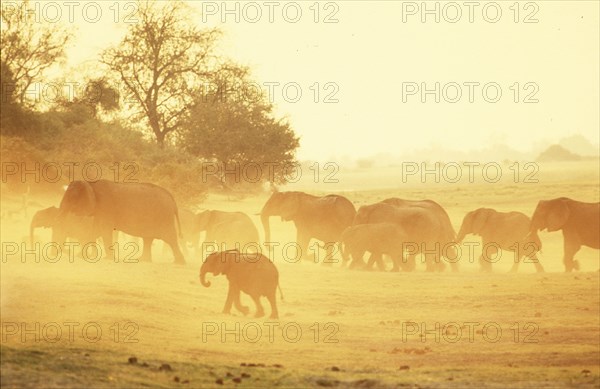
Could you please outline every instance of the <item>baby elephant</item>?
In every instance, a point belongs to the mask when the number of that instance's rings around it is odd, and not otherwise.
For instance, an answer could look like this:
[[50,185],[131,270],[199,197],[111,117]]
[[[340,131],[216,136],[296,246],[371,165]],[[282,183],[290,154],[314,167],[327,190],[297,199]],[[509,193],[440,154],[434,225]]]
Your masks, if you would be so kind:
[[[264,310],[260,302],[260,297],[264,296],[268,299],[271,306],[271,314],[270,318],[277,319],[278,315],[276,300],[276,290],[279,286],[278,282],[279,276],[278,271],[270,259],[259,253],[240,253],[237,249],[211,253],[205,260],[200,270],[200,281],[204,287],[208,287],[212,284],[206,280],[206,272],[215,275],[225,274],[229,282],[229,289],[223,312],[229,315],[233,303],[236,309],[245,315],[249,313],[248,307],[241,305],[240,296],[241,290],[253,299],[256,306],[256,317],[264,317]],[[281,300],[284,299],[280,289]]]
[[341,241],[343,246],[342,255],[345,261],[353,259],[348,268],[354,268],[360,265],[364,265],[363,256],[366,251],[370,252],[371,256],[366,267],[371,269],[375,261],[381,270],[385,270],[382,258],[382,254],[388,255],[392,258],[393,264],[392,271],[398,271],[400,266],[404,266],[403,257],[405,235],[402,230],[397,224],[391,223],[375,223],[371,224],[360,224],[346,228],[342,235]]

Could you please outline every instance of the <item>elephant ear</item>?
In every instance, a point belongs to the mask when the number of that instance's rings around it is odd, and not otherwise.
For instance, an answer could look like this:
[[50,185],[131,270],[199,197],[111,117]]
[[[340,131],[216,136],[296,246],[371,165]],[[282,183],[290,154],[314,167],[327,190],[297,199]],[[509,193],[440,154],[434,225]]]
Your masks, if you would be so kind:
[[472,233],[480,235],[482,231],[486,228],[487,222],[493,210],[486,208],[481,208],[473,212],[472,219],[472,223],[471,225],[472,229]]
[[548,204],[547,216],[546,220],[547,226],[547,230],[550,232],[556,231],[563,228],[564,225],[568,219],[570,214],[570,210],[566,201],[561,199],[557,199]]
[[234,249],[233,250],[229,250],[221,252],[221,257],[219,261],[219,267],[220,273],[227,275],[229,273],[233,263],[235,262],[239,262],[240,258],[239,259],[240,252]]
[[369,220],[373,211],[375,207],[372,205],[364,205],[360,207],[356,213],[353,223],[353,225],[364,224],[369,223]]
[[68,187],[64,195],[60,205],[60,209],[61,213],[65,212],[69,213],[70,212],[78,216],[94,216],[96,205],[96,196],[94,190],[90,184],[90,183],[83,181],[73,181]]

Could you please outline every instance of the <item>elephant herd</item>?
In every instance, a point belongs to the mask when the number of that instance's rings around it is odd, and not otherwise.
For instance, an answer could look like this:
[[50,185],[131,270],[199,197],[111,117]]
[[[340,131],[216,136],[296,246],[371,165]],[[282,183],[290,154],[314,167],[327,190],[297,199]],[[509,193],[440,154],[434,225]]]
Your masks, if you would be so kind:
[[[562,230],[564,239],[564,265],[567,272],[580,268],[574,257],[581,246],[600,249],[600,203],[585,203],[563,197],[539,202],[531,218],[521,212],[500,212],[490,208],[480,208],[467,213],[457,235],[445,209],[435,201],[392,198],[357,208],[344,196],[333,194],[320,197],[297,191],[273,193],[259,213],[264,230],[264,246],[273,245],[270,217],[279,216],[281,220],[293,222],[296,228],[296,245],[301,254],[307,253],[311,240],[320,240],[328,258],[332,258],[338,249],[344,262],[350,268],[371,268],[376,265],[381,270],[385,270],[384,255],[391,259],[393,271],[413,271],[416,266],[416,255],[423,254],[427,271],[442,271],[447,261],[453,271],[458,271],[459,256],[457,248],[467,234],[480,235],[485,249],[479,259],[481,271],[491,271],[491,261],[486,259],[500,250],[516,252],[512,271],[517,271],[521,257],[529,258],[539,272],[544,271],[536,256],[541,247],[538,231],[546,229],[550,232]],[[68,239],[95,243],[100,237],[107,256],[116,255],[113,248],[114,234],[120,232],[141,238],[143,245],[141,260],[151,260],[151,243],[156,239],[162,240],[172,249],[175,264],[184,264],[184,254],[189,246],[198,250],[201,232],[206,232],[204,241],[218,244],[221,249],[204,258],[200,273],[201,284],[211,286],[205,279],[206,273],[225,274],[229,281],[229,290],[224,310],[227,314],[233,305],[244,314],[249,309],[241,305],[239,295],[242,290],[255,300],[258,315],[264,314],[259,300],[262,295],[270,301],[273,317],[277,317],[275,294],[278,283],[278,273],[272,261],[261,253],[259,232],[250,217],[242,212],[207,210],[197,213],[179,208],[170,192],[159,186],[147,183],[121,183],[99,180],[94,182],[74,181],[68,186],[58,207],[51,207],[37,212],[32,219],[30,229],[31,243],[35,227],[52,228],[52,240],[60,244]],[[239,250],[248,246],[255,249]],[[368,252],[368,263],[363,259]]]
[[[468,234],[480,235],[487,256],[494,255],[498,249],[519,253],[511,270],[516,271],[521,257],[529,258],[538,271],[544,271],[536,256],[542,246],[537,231],[546,229],[550,232],[562,230],[564,239],[564,265],[567,272],[579,268],[574,256],[582,246],[600,249],[600,203],[585,203],[566,198],[540,201],[531,219],[521,212],[500,212],[490,208],[480,208],[467,213],[457,234],[445,209],[433,200],[416,201],[392,198],[357,208],[344,196],[333,194],[320,197],[297,191],[273,193],[259,213],[264,230],[264,245],[273,244],[269,217],[276,216],[295,224],[297,247],[302,254],[308,253],[309,243],[313,239],[323,242],[328,258],[334,256],[337,248],[349,268],[385,268],[383,254],[391,258],[392,270],[413,271],[416,266],[415,256],[423,253],[427,271],[443,270],[447,261],[454,272],[458,270],[458,254],[456,248]],[[244,213],[207,210],[198,213],[178,208],[173,196],[165,189],[154,184],[142,183],[128,184],[99,180],[94,182],[74,181],[68,186],[58,207],[52,207],[39,211],[33,217],[29,228],[32,241],[35,227],[52,227],[52,241],[62,243],[68,238],[83,242],[94,242],[101,237],[107,256],[111,255],[115,231],[119,231],[143,239],[141,260],[151,260],[150,248],[153,240],[160,239],[170,246],[177,264],[185,264],[183,252],[190,246],[198,250],[201,232],[206,232],[204,242],[213,242],[228,248],[250,246],[260,251],[259,232],[250,217]],[[491,263],[481,255],[480,260],[481,271],[491,271]],[[363,258],[369,252],[368,264]]]
[[[529,258],[539,272],[544,271],[536,256],[542,245],[537,231],[546,229],[550,232],[562,230],[564,238],[564,265],[567,272],[580,268],[574,256],[581,246],[600,249],[600,203],[585,203],[563,197],[539,202],[531,219],[521,212],[501,212],[488,208],[480,208],[466,214],[457,236],[447,213],[441,205],[431,200],[418,201],[390,198],[377,203],[362,206],[356,211],[350,201],[339,195],[318,197],[299,192],[275,192],[262,209],[261,216],[265,231],[265,239],[268,243],[271,236],[269,222],[269,216],[281,216],[282,220],[293,221],[297,230],[297,242],[302,250],[306,249],[311,238],[325,242],[325,248],[331,251],[336,243],[340,246],[343,259],[350,262],[349,267],[372,267],[375,263],[382,270],[385,266],[382,259],[384,254],[392,258],[392,270],[415,270],[415,255],[424,254],[427,271],[444,270],[444,257],[454,272],[458,270],[458,254],[456,248],[464,239],[467,234],[479,235],[486,250],[479,258],[481,270],[490,271],[492,262],[488,259],[500,249],[515,252],[515,262],[511,271],[517,271],[521,257]],[[370,253],[369,261],[365,265],[363,258],[366,252]]]

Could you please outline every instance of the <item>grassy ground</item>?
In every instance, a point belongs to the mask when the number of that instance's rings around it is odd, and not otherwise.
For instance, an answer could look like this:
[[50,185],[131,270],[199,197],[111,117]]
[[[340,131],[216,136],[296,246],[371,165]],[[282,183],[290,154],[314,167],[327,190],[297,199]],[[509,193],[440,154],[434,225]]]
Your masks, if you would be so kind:
[[[525,388],[600,387],[600,302],[599,251],[584,248],[578,255],[582,271],[570,274],[562,273],[562,234],[540,233],[545,248],[540,259],[548,272],[536,275],[532,264],[522,264],[519,274],[507,274],[513,259],[507,252],[495,266],[493,274],[479,274],[476,263],[463,256],[460,273],[425,274],[422,264],[415,273],[360,272],[310,262],[288,263],[278,251],[273,259],[279,269],[284,301],[279,301],[280,320],[221,314],[227,287],[225,277],[210,278],[214,285],[205,289],[198,283],[199,256],[190,255],[187,266],[175,267],[157,242],[154,263],[86,262],[82,260],[50,262],[41,254],[7,256],[6,243],[19,242],[27,233],[28,218],[14,216],[2,220],[1,309],[2,323],[1,386],[8,388],[50,388],[211,387],[230,386],[249,387],[521,387]],[[290,187],[315,193],[341,191],[358,205],[389,197],[432,198],[446,207],[457,230],[465,213],[481,206],[532,213],[538,199],[568,196],[584,201],[599,201],[598,168],[591,163],[541,167],[537,184],[516,183],[508,179],[495,184],[484,182],[449,184],[398,182],[395,168],[384,169],[379,181],[371,180],[376,172],[340,171],[339,184],[316,184],[308,179]],[[242,200],[212,197],[200,207],[259,212],[265,196]],[[294,227],[273,219],[274,239],[293,241]],[[12,206],[10,199],[2,199],[3,210]],[[44,199],[50,206],[60,199]],[[246,295],[242,300],[255,309]],[[41,240],[49,238],[40,231]]]

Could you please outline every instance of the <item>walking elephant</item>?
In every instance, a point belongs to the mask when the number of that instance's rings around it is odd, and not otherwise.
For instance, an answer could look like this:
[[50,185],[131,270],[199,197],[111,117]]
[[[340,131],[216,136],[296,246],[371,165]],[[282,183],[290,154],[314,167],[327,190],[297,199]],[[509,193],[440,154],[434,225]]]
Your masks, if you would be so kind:
[[564,241],[564,252],[563,261],[566,272],[579,269],[579,263],[574,260],[574,256],[582,246],[586,246],[596,249],[600,249],[600,203],[588,203],[577,201],[566,197],[556,198],[557,199],[539,201],[537,206],[531,219],[530,234],[538,240],[537,231],[546,229],[550,232],[562,230]]
[[481,271],[492,271],[492,261],[490,257],[498,253],[498,249],[514,252],[514,262],[510,272],[517,272],[521,257],[527,257],[539,273],[544,271],[536,255],[541,244],[532,237],[526,237],[529,231],[530,221],[529,217],[520,212],[499,212],[490,208],[480,208],[466,214],[463,221],[457,237],[457,242],[462,242],[467,234],[481,235],[483,250],[479,260]]
[[395,223],[401,227],[406,234],[407,240],[405,244],[407,255],[403,268],[408,271],[414,270],[416,265],[415,256],[420,253],[425,256],[426,267],[427,271],[442,270],[446,267],[440,257],[446,257],[450,263],[453,271],[458,271],[455,232],[445,210],[438,204],[431,200],[415,201],[390,198],[378,203],[360,207],[353,222],[354,225],[361,224],[387,222]]
[[382,201],[384,203],[390,204],[399,207],[420,207],[426,209],[431,210],[441,223],[445,237],[444,239],[448,242],[454,242],[456,237],[456,233],[448,215],[445,209],[438,203],[432,200],[408,200],[397,198],[389,198]]
[[105,180],[91,181],[73,181],[68,187],[61,200],[59,218],[63,219],[70,213],[80,216],[93,216],[93,228],[95,233],[102,237],[105,253],[115,254],[112,247],[113,239],[112,230],[117,230],[136,237],[141,237],[143,241],[142,260],[151,260],[151,247],[154,239],[161,239],[171,246],[176,264],[185,264],[184,258],[178,243],[178,230],[181,231],[177,206],[173,197],[165,188],[149,183],[121,183]]
[[30,242],[33,247],[34,241],[34,232],[36,228],[51,228],[52,232],[52,237],[51,241],[62,244],[69,238],[76,240],[82,245],[95,241],[99,237],[93,233],[93,218],[86,216],[78,216],[74,214],[69,214],[59,219],[60,209],[53,206],[48,208],[37,211],[32,218],[30,225]]
[[211,283],[206,280],[206,273],[212,273],[216,276],[223,274],[228,278],[229,287],[223,313],[229,314],[233,303],[236,309],[245,315],[249,313],[248,307],[242,305],[240,299],[240,291],[249,295],[253,300],[256,306],[256,317],[264,317],[264,310],[260,301],[261,296],[265,296],[269,301],[271,308],[271,319],[278,319],[278,312],[276,300],[276,290],[279,285],[279,274],[277,269],[270,259],[259,253],[251,253],[247,254],[241,253],[237,250],[227,250],[227,251],[211,253],[205,260],[200,270],[200,281],[203,286],[210,287]]
[[[345,261],[353,260],[349,264],[349,268],[363,267],[370,270],[375,262],[381,270],[386,270],[382,260],[382,254],[386,254],[392,258],[393,266],[392,271],[398,271],[400,266],[404,266],[403,258],[404,244],[406,240],[406,235],[398,225],[393,223],[375,223],[371,224],[360,224],[346,228],[342,234],[341,242],[342,244],[342,255]],[[369,261],[366,265],[362,259],[366,251],[370,253]]]
[[333,257],[334,246],[339,243],[343,230],[351,225],[356,213],[354,205],[345,197],[338,195],[328,195],[320,197],[296,191],[288,192],[274,192],[265,204],[261,212],[261,219],[265,234],[265,243],[268,244],[271,240],[271,235],[269,217],[274,216],[280,216],[283,221],[293,221],[297,230],[296,241],[302,256],[308,251],[309,243],[312,238],[322,241],[327,252],[325,258],[329,259]]
[[38,211],[34,214],[31,220],[30,227],[30,243],[33,248],[34,242],[34,232],[36,228],[53,228],[56,222],[57,218],[59,214],[59,208],[53,206]]
[[242,212],[228,212],[216,210],[207,210],[196,214],[196,228],[201,232],[206,230],[205,243],[216,243],[219,247],[219,251],[223,251],[226,249],[237,249],[243,252],[249,251],[252,247],[257,252],[260,248],[260,240],[258,231],[255,225],[249,216]]

